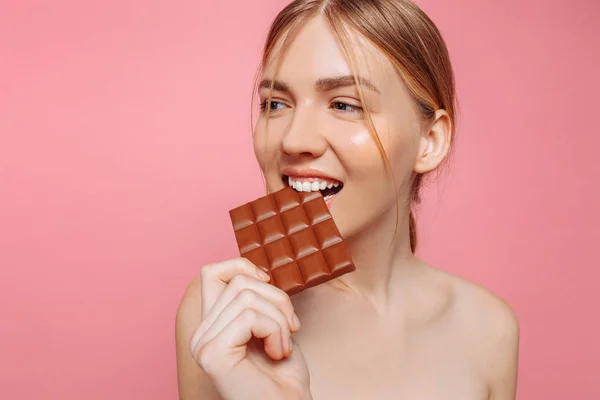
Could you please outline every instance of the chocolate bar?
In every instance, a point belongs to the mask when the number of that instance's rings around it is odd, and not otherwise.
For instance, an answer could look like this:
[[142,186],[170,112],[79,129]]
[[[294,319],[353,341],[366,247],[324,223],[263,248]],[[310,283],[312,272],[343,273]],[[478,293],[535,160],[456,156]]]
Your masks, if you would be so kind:
[[356,269],[347,252],[345,245],[320,192],[297,192],[289,186],[280,190],[233,209],[229,211],[240,254],[270,275],[270,282],[290,295],[296,294],[305,289],[326,282]]

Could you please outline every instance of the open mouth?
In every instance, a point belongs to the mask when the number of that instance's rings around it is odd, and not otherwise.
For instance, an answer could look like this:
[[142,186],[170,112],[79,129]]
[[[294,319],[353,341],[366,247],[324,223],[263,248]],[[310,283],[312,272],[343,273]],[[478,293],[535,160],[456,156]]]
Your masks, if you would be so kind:
[[293,178],[283,174],[282,179],[284,185],[292,187],[295,190],[299,192],[320,191],[325,201],[330,200],[343,189],[343,183],[338,181],[318,178]]

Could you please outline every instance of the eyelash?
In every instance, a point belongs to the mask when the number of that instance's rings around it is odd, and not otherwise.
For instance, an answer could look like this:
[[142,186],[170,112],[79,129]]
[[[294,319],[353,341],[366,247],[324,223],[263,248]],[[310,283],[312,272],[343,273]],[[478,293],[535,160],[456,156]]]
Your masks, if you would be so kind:
[[[337,109],[337,111],[340,111],[346,113],[358,113],[363,111],[363,108],[358,106],[351,105],[343,102],[337,101],[331,104],[335,104],[339,105],[340,104],[344,106],[350,107],[352,110],[348,111],[345,111]],[[260,108],[261,112],[265,112],[266,110],[266,105],[267,101],[265,101],[260,104]],[[271,101],[271,106],[276,103],[279,104],[283,104],[283,103],[276,101]],[[275,111],[271,107],[271,112]]]

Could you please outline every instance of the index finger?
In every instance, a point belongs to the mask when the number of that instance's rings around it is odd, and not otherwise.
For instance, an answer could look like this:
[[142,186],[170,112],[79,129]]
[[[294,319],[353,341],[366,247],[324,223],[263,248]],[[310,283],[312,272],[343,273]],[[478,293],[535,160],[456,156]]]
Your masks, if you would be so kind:
[[220,294],[231,280],[238,275],[244,275],[268,282],[271,277],[247,259],[242,257],[238,257],[218,263],[205,265],[200,271],[201,281],[202,319],[207,314]]

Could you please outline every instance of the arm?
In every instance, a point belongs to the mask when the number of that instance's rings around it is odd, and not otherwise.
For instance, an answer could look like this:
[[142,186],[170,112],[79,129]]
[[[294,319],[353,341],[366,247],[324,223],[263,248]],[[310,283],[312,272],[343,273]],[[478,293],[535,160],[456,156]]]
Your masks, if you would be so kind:
[[517,317],[508,305],[502,303],[502,308],[499,313],[498,318],[498,323],[489,343],[490,347],[488,352],[489,356],[488,370],[490,395],[489,400],[515,400],[517,387],[518,363],[519,333],[519,326]]
[[194,360],[190,352],[190,344],[191,338],[195,331],[201,323],[201,284],[200,277],[196,277],[190,284],[185,292],[178,309],[176,317],[176,347],[177,369],[179,396],[179,400],[220,400],[221,398],[214,387],[210,379],[202,370]]

